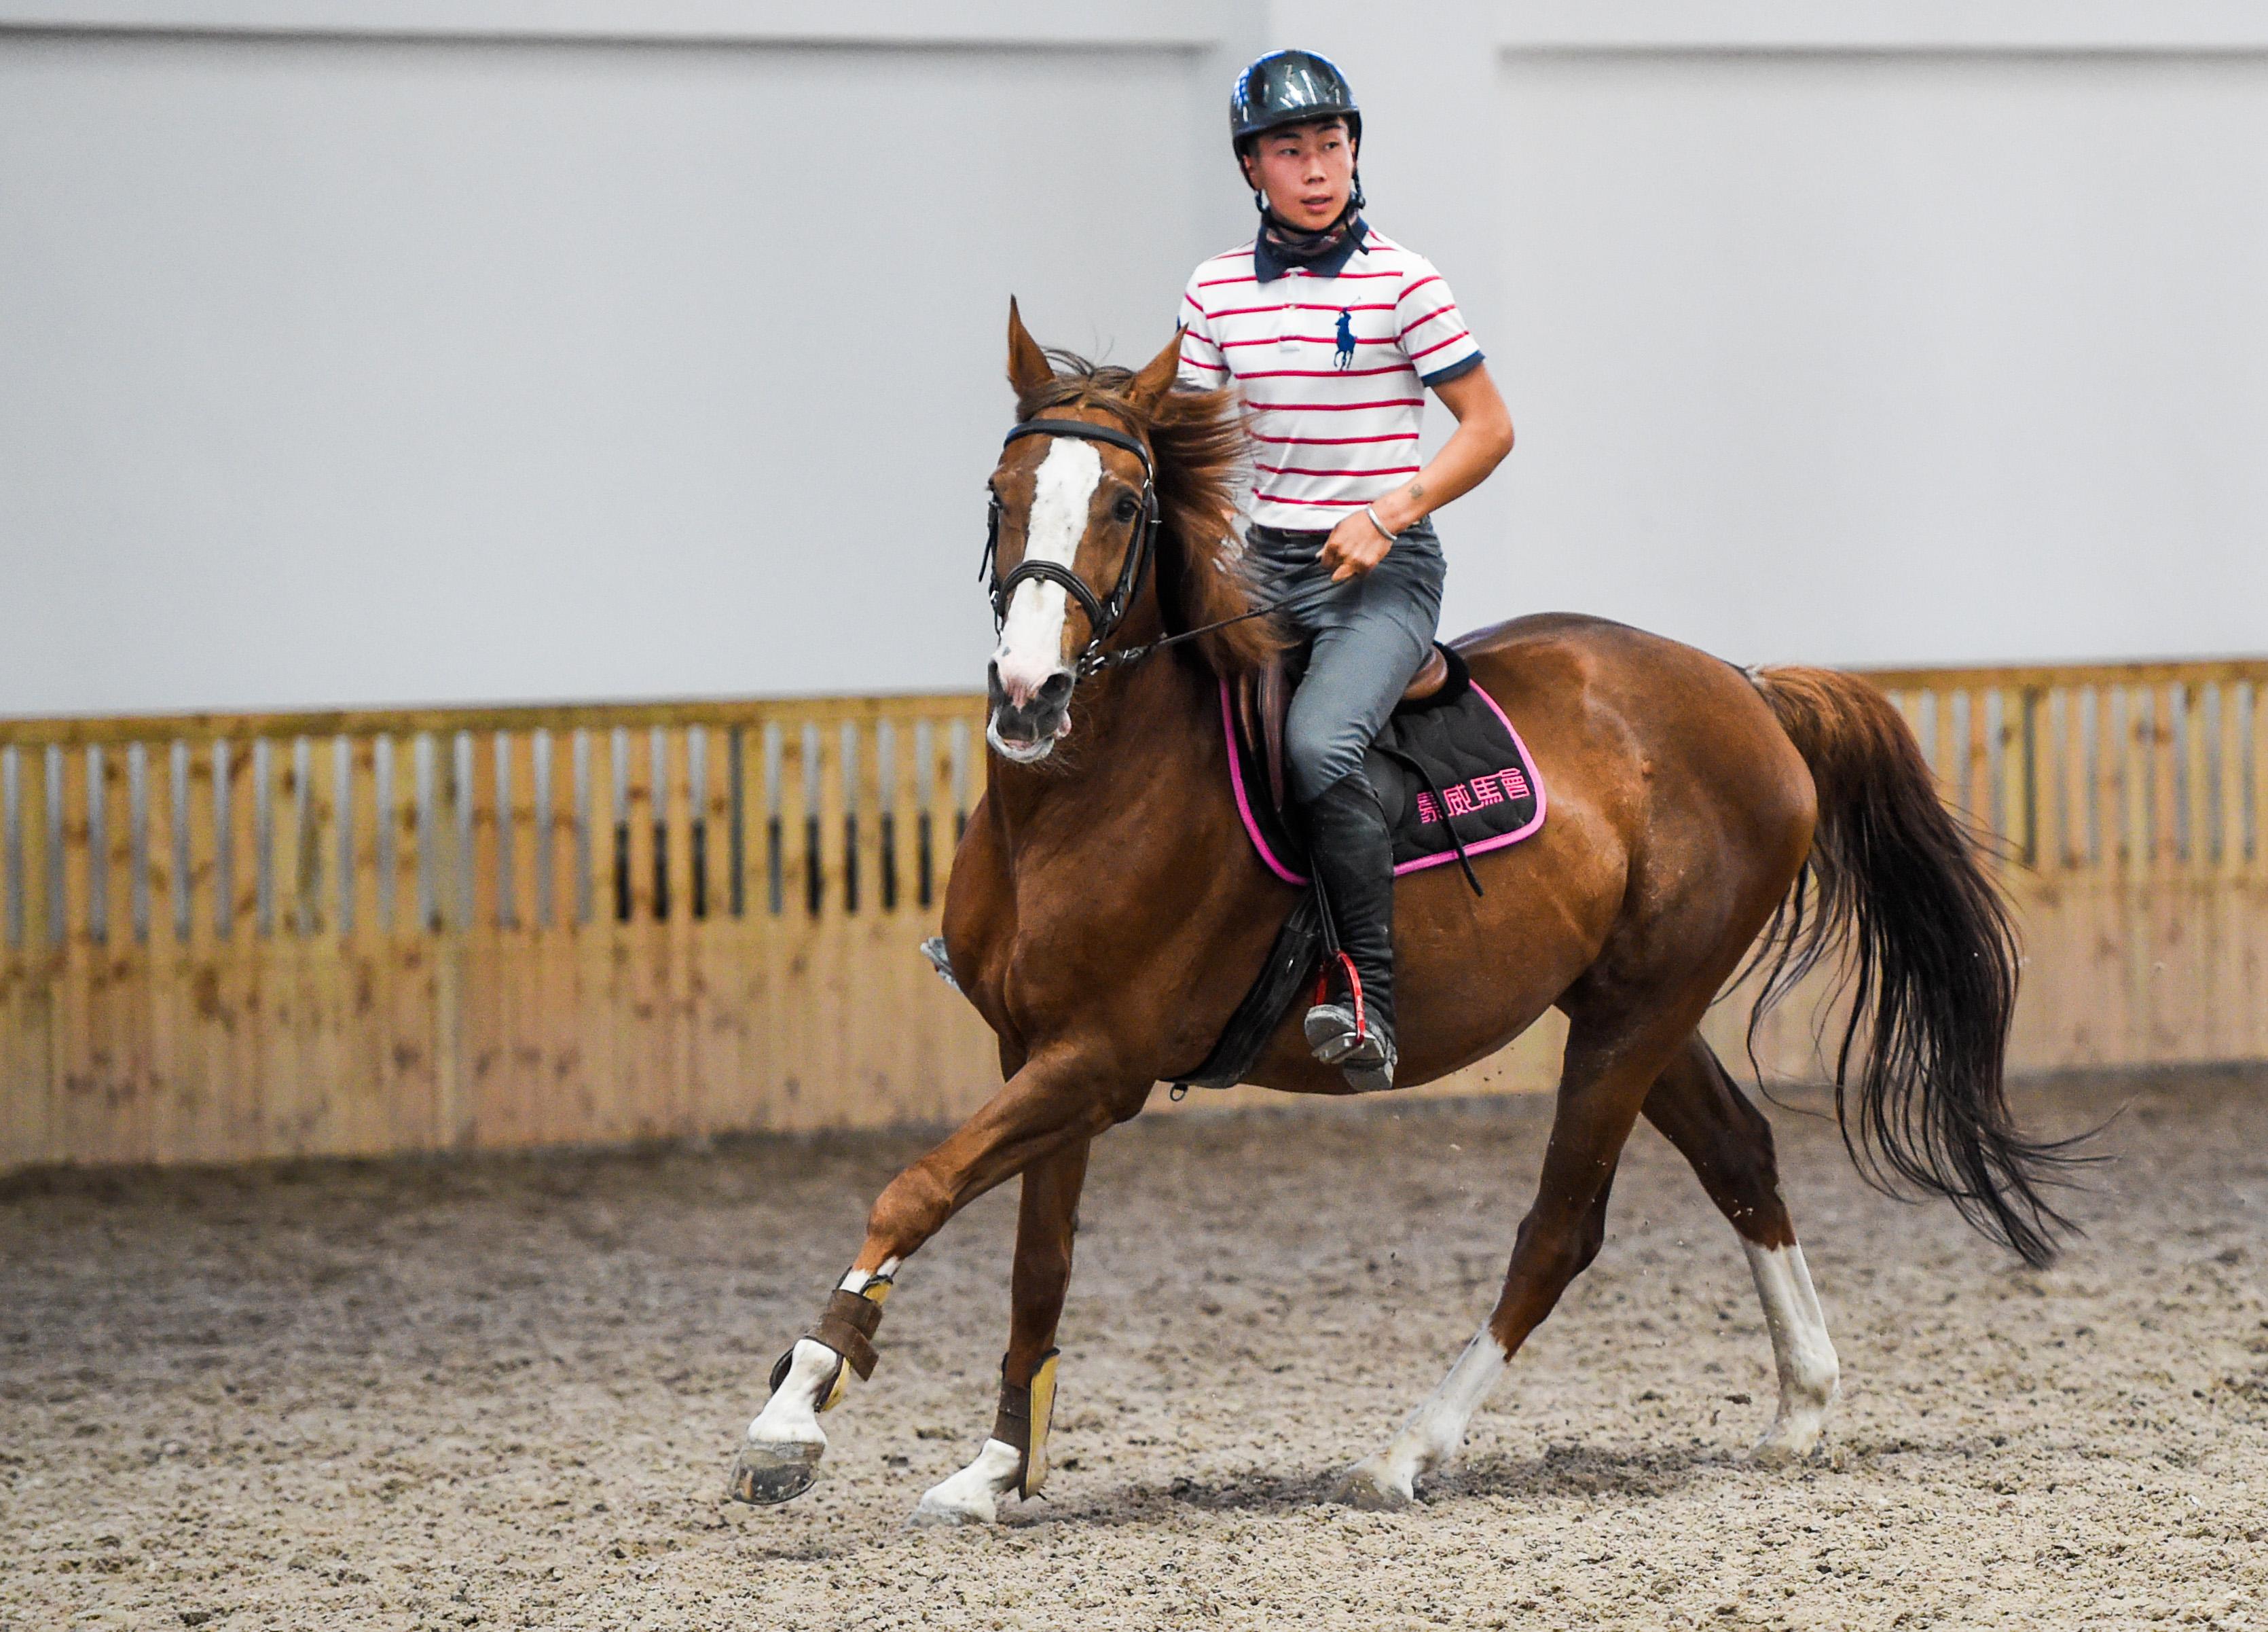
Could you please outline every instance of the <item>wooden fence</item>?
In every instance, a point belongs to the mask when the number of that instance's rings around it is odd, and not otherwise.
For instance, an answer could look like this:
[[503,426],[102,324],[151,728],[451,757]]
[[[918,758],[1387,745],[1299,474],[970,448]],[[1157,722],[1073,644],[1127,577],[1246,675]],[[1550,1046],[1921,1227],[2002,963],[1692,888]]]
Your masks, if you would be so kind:
[[[2002,846],[2002,876],[2015,903],[2027,954],[2011,1062],[2020,1072],[2268,1058],[2268,660],[2205,662],[1876,672],[1919,737],[1947,799]],[[1764,1030],[1766,1067],[1789,1077],[1816,1076],[1815,1004],[1793,1003]],[[1712,1024],[1728,1038],[1744,1006],[1726,1002]]]
[[[728,704],[1,722],[0,1168],[41,1163],[215,1162],[276,1156],[511,1146],[945,1119],[973,1108],[998,1082],[990,1032],[913,951],[936,927],[948,858],[983,779],[981,703],[954,696]],[[2266,661],[1883,674],[1955,801],[2005,840],[2029,952],[2015,1056],[2023,1068],[2268,1056],[2268,728]],[[1558,1031],[1551,1023],[1432,1092],[1543,1088],[1555,1074]],[[1812,1017],[1796,1004],[1764,1035],[1767,1068],[1799,1076],[1810,1069]],[[1736,1035],[1734,1003],[1712,1023]]]
[[998,1081],[990,1032],[913,951],[936,927],[946,862],[983,778],[981,705],[961,696],[749,704],[12,723],[4,740],[6,931],[0,995],[0,1163],[216,1161],[276,1155],[510,1146],[942,1119]]

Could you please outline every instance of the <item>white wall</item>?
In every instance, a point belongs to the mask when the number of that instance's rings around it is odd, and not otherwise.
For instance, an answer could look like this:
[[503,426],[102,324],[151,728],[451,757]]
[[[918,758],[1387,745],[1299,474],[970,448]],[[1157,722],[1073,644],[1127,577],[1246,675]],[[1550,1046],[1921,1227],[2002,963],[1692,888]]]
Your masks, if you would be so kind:
[[999,329],[1012,288],[1042,337],[1137,360],[1161,343],[1186,268],[1249,221],[1225,157],[1221,109],[1233,67],[1264,44],[1308,42],[1341,57],[1370,112],[1366,170],[1379,220],[1448,270],[1513,404],[1521,446],[1491,486],[1447,513],[1453,627],[1547,605],[1597,609],[1751,659],[1867,661],[2159,654],[2268,647],[2268,33],[2227,4],[1851,5],[1685,4],[1440,6],[1423,12],[1344,3],[1049,6],[373,0],[85,0],[70,8],[0,0],[0,541],[11,614],[0,643],[0,713],[974,685],[989,631],[974,572],[983,479],[1007,413]]

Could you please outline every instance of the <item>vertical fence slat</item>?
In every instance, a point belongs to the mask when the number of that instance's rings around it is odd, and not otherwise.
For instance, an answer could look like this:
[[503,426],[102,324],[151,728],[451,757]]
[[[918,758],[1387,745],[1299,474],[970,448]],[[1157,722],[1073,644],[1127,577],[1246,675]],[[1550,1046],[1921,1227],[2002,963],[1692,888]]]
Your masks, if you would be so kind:
[[179,815],[175,801],[174,745],[170,740],[150,743],[144,763],[144,879],[146,899],[146,958],[149,1026],[150,1160],[166,1164],[190,1157],[188,1078],[183,1068],[193,1035],[185,1024],[186,964],[178,932],[175,860]]
[[2035,747],[2031,770],[2034,847],[2029,863],[2043,874],[2066,866],[2069,816],[2064,764],[2068,737],[2061,725],[2071,701],[2068,688],[2041,689],[2029,693]]
[[535,781],[536,759],[534,733],[522,729],[504,735],[507,774],[505,836],[502,847],[509,863],[511,927],[523,931],[532,929],[536,924],[537,873],[541,859]]
[[705,786],[702,812],[707,918],[720,922],[734,917],[743,899],[740,882],[744,877],[746,839],[739,817],[745,807],[743,773],[745,742],[741,729],[733,724],[708,727],[704,737]]
[[656,886],[658,908],[665,912],[666,930],[657,937],[656,950],[650,963],[654,986],[652,1000],[658,1023],[655,1053],[658,1132],[674,1137],[694,1129],[699,1098],[694,1074],[692,962],[694,899],[692,872],[692,819],[700,798],[692,783],[690,732],[685,726],[672,726],[660,732],[660,759],[657,778],[657,850],[660,869]]
[[378,771],[378,739],[364,735],[348,739],[349,787],[342,809],[345,824],[342,865],[347,874],[346,912],[355,942],[366,946],[376,943],[380,934],[379,900],[381,872],[381,854]]
[[35,954],[43,960],[50,949],[60,919],[53,896],[50,757],[47,747],[33,745],[18,751],[18,786],[22,946],[27,958]]
[[91,912],[92,857],[91,808],[87,750],[75,747],[63,754],[61,846],[63,860],[63,885],[60,916],[66,942],[81,942],[92,938]]
[[563,730],[551,733],[549,803],[543,817],[549,843],[549,924],[556,927],[572,927],[580,919],[579,879],[582,861],[578,808],[578,743],[581,734]]
[[508,906],[510,935],[497,951],[503,1021],[503,1092],[510,1109],[512,1143],[535,1143],[542,1135],[545,1060],[548,1055],[552,1016],[541,978],[542,952],[536,935],[537,873],[540,859],[534,732],[523,728],[498,735],[502,762],[500,863],[505,873],[499,892],[502,905]]
[[1934,692],[1933,728],[1931,740],[1932,761],[1941,801],[1964,811],[1968,806],[1959,781],[1959,767],[1963,763],[1956,739],[1955,693],[1948,687]]
[[2121,715],[2125,705],[2124,689],[2107,683],[2096,691],[2094,806],[2104,864],[2124,866],[2132,860],[2134,846],[2124,794],[2126,780],[2126,731]]
[[223,914],[214,956],[221,1012],[226,1018],[229,1141],[244,1148],[269,1150],[261,1037],[266,1023],[266,1004],[255,928],[259,866],[256,817],[257,780],[252,740],[239,737],[223,745],[216,744],[216,792],[225,794],[226,820],[216,819],[216,897]]
[[585,1016],[583,1064],[591,1099],[590,1123],[599,1139],[624,1137],[630,1124],[620,1066],[622,1050],[622,966],[630,955],[618,917],[616,882],[621,855],[621,838],[617,827],[616,734],[611,727],[592,730],[587,736],[588,801],[584,813],[589,839],[592,917],[578,940],[578,1005]]
[[2220,710],[2217,727],[2214,824],[2218,845],[2217,858],[2220,870],[2228,875],[2242,872],[2246,855],[2242,797],[2245,784],[2242,698],[2246,689],[2241,682],[2230,681],[2220,686]]
[[310,840],[315,820],[314,798],[307,785],[315,773],[316,750],[305,738],[274,739],[267,747],[269,772],[264,794],[269,804],[264,825],[269,835],[268,917],[259,932],[291,942],[322,932],[325,922],[320,888],[324,871],[320,852]]
[[674,924],[692,922],[694,903],[692,883],[692,819],[698,804],[691,782],[689,730],[685,727],[673,727],[661,731],[661,757],[657,774],[657,840],[659,870],[656,885],[658,913]]
[[131,945],[135,940],[134,888],[136,853],[131,779],[132,751],[129,744],[112,745],[102,756],[103,812],[102,853],[95,863],[103,868],[106,880],[103,894],[106,908],[103,939],[114,951]]
[[2093,782],[2089,773],[2090,758],[2087,705],[2092,693],[2075,686],[2063,689],[2066,702],[2064,723],[2062,765],[2066,823],[2063,858],[2066,868],[2077,868],[2104,859],[2103,853],[2095,848],[2097,827],[2094,815]]
[[87,750],[72,746],[61,755],[61,821],[59,833],[62,884],[56,905],[64,943],[58,964],[53,1023],[58,1134],[67,1149],[91,1151],[98,1161],[108,1154],[95,1097],[95,1024],[92,1014],[91,904],[92,840]]
[[55,954],[53,941],[55,923],[51,874],[53,856],[48,750],[32,744],[18,751],[18,859],[20,939],[11,968],[11,997],[5,1012],[14,1030],[5,1058],[13,1076],[8,1101],[16,1112],[0,1135],[0,1145],[15,1161],[56,1161],[70,1156],[59,1123],[54,1043]]
[[2026,866],[2037,866],[2040,854],[2039,768],[2042,751],[2041,732],[2042,695],[2036,688],[2004,688],[2001,740],[2003,764],[2002,785],[2007,835],[2019,860]]
[[2179,780],[2184,760],[2183,745],[2180,738],[2180,686],[2169,684],[2156,689],[2153,699],[2151,743],[2153,775],[2151,779],[2153,857],[2161,864],[2178,860],[2181,853],[2177,809]]
[[102,757],[103,855],[98,860],[106,875],[104,939],[98,982],[106,988],[101,1023],[107,1031],[96,1088],[114,1159],[143,1162],[151,1159],[154,1121],[151,1084],[149,964],[136,935],[135,890],[138,850],[132,786],[133,750],[127,743],[112,745]]
[[500,903],[499,842],[500,823],[497,748],[504,739],[500,734],[480,733],[472,739],[470,794],[471,867],[472,894],[471,927],[481,933],[498,928]]
[[2182,720],[2181,856],[2191,863],[2205,863],[2213,854],[2211,836],[2215,820],[2210,799],[2210,742],[2205,686],[2191,685],[2176,688],[2184,698]]
[[508,1048],[499,945],[501,825],[498,751],[504,740],[500,734],[484,731],[471,736],[468,780],[470,915],[460,1005],[464,1089],[471,1141],[476,1144],[512,1143],[517,1133],[509,1097]]
[[421,780],[430,769],[422,750],[429,741],[414,733],[401,733],[392,737],[387,808],[385,813],[391,843],[390,884],[379,990],[384,1008],[380,1078],[397,1137],[407,1148],[431,1147],[443,1141],[438,1065],[441,1019],[437,954],[423,873],[426,861]]
[[626,770],[621,794],[622,818],[627,829],[628,890],[630,922],[642,925],[652,922],[655,912],[656,831],[652,730],[641,727],[628,731]]
[[1966,692],[1968,702],[1968,742],[1962,784],[1962,801],[1973,823],[1981,831],[2006,838],[1995,820],[1992,764],[1992,743],[1988,689],[1972,688]]
[[2250,686],[2250,740],[2245,757],[2249,806],[2248,838],[2250,856],[2256,871],[2268,875],[2268,681],[2257,681]]
[[776,774],[771,794],[778,838],[778,912],[766,922],[770,945],[764,963],[774,973],[766,998],[765,1034],[780,1039],[778,1052],[764,1057],[768,1091],[784,1126],[799,1127],[814,1125],[803,1089],[809,1026],[810,956],[814,921],[805,881],[816,864],[811,852],[810,785],[814,773],[807,759],[806,734],[799,718],[785,713],[777,720]]

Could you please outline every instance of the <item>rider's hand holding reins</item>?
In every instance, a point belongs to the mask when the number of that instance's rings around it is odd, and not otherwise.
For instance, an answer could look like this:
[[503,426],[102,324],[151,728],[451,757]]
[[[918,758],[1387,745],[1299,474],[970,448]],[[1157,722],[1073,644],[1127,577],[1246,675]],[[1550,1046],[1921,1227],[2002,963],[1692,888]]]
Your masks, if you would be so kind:
[[1330,570],[1331,580],[1336,583],[1370,572],[1385,558],[1393,542],[1381,522],[1373,519],[1367,507],[1351,513],[1337,524],[1326,542],[1320,554],[1321,564]]
[[1392,538],[1476,486],[1490,474],[1511,449],[1514,435],[1509,413],[1484,364],[1434,387],[1435,393],[1458,422],[1458,428],[1433,457],[1408,484],[1340,521],[1327,541],[1319,558],[1336,582],[1368,572],[1387,557]]

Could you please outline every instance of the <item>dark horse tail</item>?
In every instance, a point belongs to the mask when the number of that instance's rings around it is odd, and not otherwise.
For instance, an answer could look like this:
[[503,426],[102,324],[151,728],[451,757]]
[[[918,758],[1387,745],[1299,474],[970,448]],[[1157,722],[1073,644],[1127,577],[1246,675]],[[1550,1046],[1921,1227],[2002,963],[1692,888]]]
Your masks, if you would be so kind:
[[2032,1141],[2015,1127],[2004,1094],[2003,1065],[2017,990],[2018,943],[2004,896],[1984,866],[1984,843],[1940,802],[1918,741],[1886,695],[1859,677],[1815,668],[1781,668],[1757,672],[1754,681],[1812,772],[1819,812],[1810,857],[1758,951],[1767,976],[1749,1030],[1836,946],[1845,946],[1852,1011],[1835,1057],[1836,1110],[1846,1147],[1868,1182],[1896,1193],[1901,1182],[1948,1198],[1970,1222],[2038,1266],[2054,1257],[2056,1231],[2071,1226],[2040,1193],[2073,1159],[2068,1143]]

